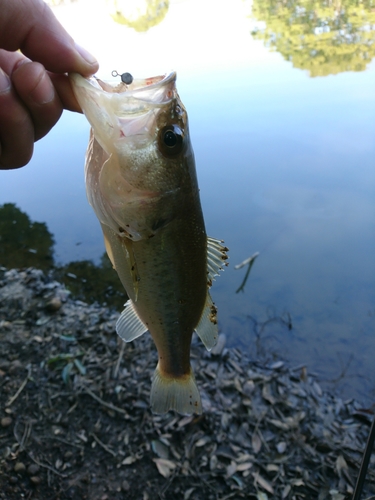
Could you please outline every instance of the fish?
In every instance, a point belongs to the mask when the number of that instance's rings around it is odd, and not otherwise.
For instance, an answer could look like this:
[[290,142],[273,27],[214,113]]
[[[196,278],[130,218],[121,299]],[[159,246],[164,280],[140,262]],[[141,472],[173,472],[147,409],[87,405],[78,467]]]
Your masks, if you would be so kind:
[[158,361],[151,385],[150,402],[153,413],[162,414],[172,410],[184,415],[202,414],[201,398],[190,362],[191,337],[195,331],[209,351],[213,348],[218,338],[217,309],[209,293],[212,282],[227,263],[227,249],[221,240],[207,237],[199,194],[194,155],[190,139],[187,113],[176,90],[176,72],[171,72],[159,76],[135,79],[127,73],[120,83],[103,81],[95,77],[85,78],[77,74],[69,74],[74,93],[91,127],[89,143],[86,154],[85,173],[87,197],[101,224],[107,254],[125,289],[128,299],[116,325],[117,334],[127,343],[149,331],[157,349]]

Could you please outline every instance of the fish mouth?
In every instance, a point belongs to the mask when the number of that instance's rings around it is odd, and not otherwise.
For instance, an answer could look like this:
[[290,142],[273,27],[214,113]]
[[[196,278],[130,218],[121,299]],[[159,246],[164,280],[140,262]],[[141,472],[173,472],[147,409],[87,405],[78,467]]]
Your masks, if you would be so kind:
[[70,78],[73,84],[73,88],[76,94],[84,91],[92,95],[90,97],[105,101],[109,99],[113,101],[112,104],[118,104],[118,112],[128,113],[141,111],[146,107],[160,107],[169,103],[174,97],[176,90],[176,72],[172,71],[163,75],[142,79],[133,79],[131,84],[104,81],[94,76],[89,78],[85,78],[75,73],[70,74]]
[[128,73],[132,81],[129,83],[106,82],[94,77],[92,77],[100,86],[105,91],[112,93],[127,93],[127,97],[131,96],[140,99],[144,99],[152,101],[155,104],[166,101],[168,102],[172,96],[173,88],[175,86],[176,76],[176,72],[172,71],[163,75],[140,79],[135,79]]
[[[142,79],[134,79],[130,84],[114,82],[105,82],[95,77],[85,78],[75,72],[69,75],[75,95],[83,111],[94,130],[99,141],[103,147],[102,134],[110,136],[113,140],[138,136],[148,137],[152,135],[156,114],[162,109],[168,106],[177,95],[176,86],[176,72],[172,71],[163,75]],[[120,130],[120,135],[115,133]]]

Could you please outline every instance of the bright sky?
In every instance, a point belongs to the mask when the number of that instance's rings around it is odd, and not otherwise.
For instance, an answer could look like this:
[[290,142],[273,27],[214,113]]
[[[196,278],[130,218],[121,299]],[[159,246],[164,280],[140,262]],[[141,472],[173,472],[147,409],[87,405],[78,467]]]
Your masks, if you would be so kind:
[[268,52],[261,42],[254,41],[250,34],[252,23],[248,16],[249,3],[242,0],[171,0],[167,15],[162,22],[145,33],[139,33],[114,22],[110,16],[105,0],[79,0],[79,1],[54,8],[54,12],[60,21],[78,42],[90,50],[100,61],[100,75],[106,79],[114,68],[120,72],[129,71],[140,76],[145,76],[170,70],[197,72],[221,69],[227,71],[234,67],[262,64],[269,58],[283,60],[280,56]]

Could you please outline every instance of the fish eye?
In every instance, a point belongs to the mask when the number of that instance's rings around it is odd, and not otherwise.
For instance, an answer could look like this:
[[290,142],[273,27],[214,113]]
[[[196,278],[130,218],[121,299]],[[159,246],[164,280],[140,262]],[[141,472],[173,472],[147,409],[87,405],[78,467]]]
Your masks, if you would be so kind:
[[176,146],[177,142],[177,137],[174,131],[170,130],[167,130],[164,134],[164,142],[166,146],[172,148]]
[[160,131],[159,140],[159,149],[164,156],[174,156],[178,154],[182,151],[183,145],[183,133],[180,128],[176,125],[170,125],[165,127]]

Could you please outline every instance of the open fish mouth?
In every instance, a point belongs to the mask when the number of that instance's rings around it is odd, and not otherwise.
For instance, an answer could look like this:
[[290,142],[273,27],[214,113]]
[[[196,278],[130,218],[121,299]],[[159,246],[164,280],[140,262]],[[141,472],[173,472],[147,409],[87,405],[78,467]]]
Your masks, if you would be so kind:
[[145,78],[134,79],[130,73],[125,73],[120,75],[116,72],[112,72],[112,76],[120,76],[122,81],[119,84],[117,81],[112,83],[107,81],[106,82],[94,77],[91,78],[96,81],[103,90],[112,93],[121,93],[126,92],[137,98],[142,98],[141,94],[146,92],[151,98],[147,99],[153,101],[156,105],[161,97],[161,103],[166,99],[168,103],[172,97],[172,93],[168,94],[170,83],[173,87],[176,80],[176,72],[172,71],[163,75]]
[[75,90],[79,92],[85,92],[90,95],[93,100],[101,100],[105,101],[109,99],[114,103],[117,113],[123,113],[128,114],[133,112],[142,111],[144,107],[159,107],[170,103],[175,95],[176,72],[173,71],[167,74],[143,79],[132,79],[131,84],[104,81],[94,76],[90,78],[84,78],[77,74],[71,74],[70,76],[74,82]]
[[122,82],[105,82],[95,77],[85,78],[77,74],[70,75],[75,93],[87,118],[94,130],[97,139],[104,149],[104,135],[114,140],[143,135],[141,136],[151,137],[156,114],[162,109],[168,106],[177,94],[176,87],[176,72],[171,72],[163,75],[142,79],[132,79],[130,84]]

